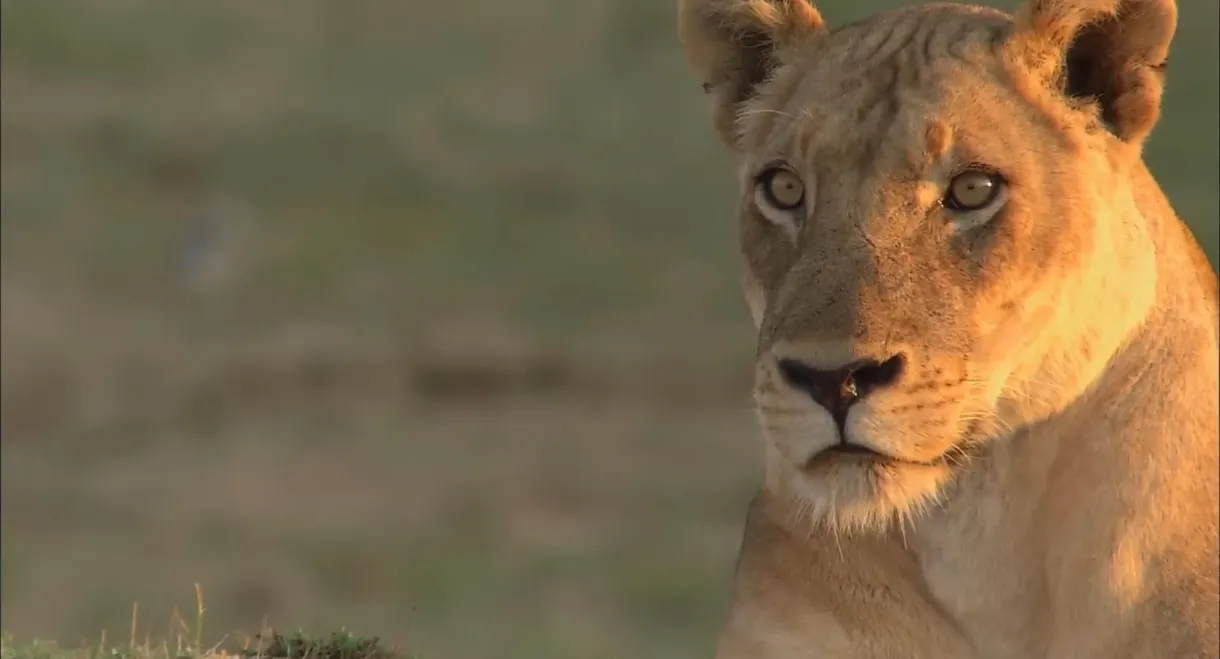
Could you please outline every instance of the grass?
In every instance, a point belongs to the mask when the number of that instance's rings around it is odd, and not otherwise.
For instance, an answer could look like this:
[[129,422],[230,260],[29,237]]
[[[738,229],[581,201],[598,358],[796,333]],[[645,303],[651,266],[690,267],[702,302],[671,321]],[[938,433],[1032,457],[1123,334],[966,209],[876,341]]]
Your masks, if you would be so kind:
[[[748,391],[751,330],[736,282],[733,165],[713,136],[703,95],[678,52],[672,3],[662,0],[473,0],[463,3],[302,0],[0,0],[0,376],[0,626],[23,638],[127,637],[133,600],[150,612],[194,609],[173,584],[206,583],[209,590],[208,635],[268,617],[286,629],[346,629],[438,659],[557,659],[708,656],[726,605],[743,512],[759,474]],[[1217,258],[1220,113],[1216,3],[1183,3],[1164,116],[1147,149],[1147,159],[1176,207]],[[841,23],[905,2],[823,0],[827,20]]]
[[9,633],[0,634],[0,659],[420,659],[417,655],[407,654],[395,648],[383,646],[378,637],[361,637],[343,629],[326,635],[312,635],[300,630],[284,634],[267,627],[266,623],[253,635],[232,637],[227,635],[218,643],[210,645],[204,642],[205,609],[202,588],[196,584],[196,608],[189,620],[176,612],[171,615],[168,633],[155,640],[151,634],[141,632],[138,604],[132,607],[130,634],[126,643],[115,643],[104,630],[96,642],[83,642],[74,647],[63,647],[57,643],[37,640],[22,642]]
[[345,631],[334,632],[325,636],[312,636],[301,631],[285,635],[270,630],[261,633],[234,649],[217,646],[208,647],[196,645],[179,636],[157,642],[147,637],[141,641],[133,641],[123,645],[110,645],[104,636],[95,644],[87,644],[76,647],[62,647],[54,642],[36,641],[22,643],[7,634],[0,638],[0,659],[412,659],[416,656],[381,646],[378,638],[362,638]]

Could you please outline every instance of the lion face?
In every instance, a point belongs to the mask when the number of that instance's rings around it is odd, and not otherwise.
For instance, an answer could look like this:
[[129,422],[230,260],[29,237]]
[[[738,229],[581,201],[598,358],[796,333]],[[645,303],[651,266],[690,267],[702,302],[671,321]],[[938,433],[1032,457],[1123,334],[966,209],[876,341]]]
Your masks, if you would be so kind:
[[912,512],[933,501],[959,468],[1015,427],[1055,413],[1083,392],[1126,333],[1150,306],[1155,273],[1151,259],[1126,248],[1140,242],[1142,229],[1126,182],[1122,142],[1106,129],[1097,108],[1077,102],[1012,65],[1012,19],[1000,12],[944,4],[895,12],[830,33],[812,21],[817,38],[790,38],[767,54],[768,72],[736,104],[727,139],[741,154],[740,240],[743,288],[758,331],[754,395],[767,447],[768,484],[793,493],[820,519],[841,527],[869,527]]

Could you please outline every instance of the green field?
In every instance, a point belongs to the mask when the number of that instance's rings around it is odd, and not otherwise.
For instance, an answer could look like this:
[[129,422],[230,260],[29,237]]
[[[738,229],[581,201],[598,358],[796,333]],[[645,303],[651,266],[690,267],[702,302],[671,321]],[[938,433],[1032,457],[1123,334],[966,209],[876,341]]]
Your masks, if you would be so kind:
[[[700,85],[688,75],[676,42],[673,0],[475,0],[448,3],[381,0],[0,0],[0,274],[2,400],[0,626],[20,640],[126,638],[135,601],[150,630],[166,629],[173,609],[192,610],[196,582],[208,592],[208,642],[272,625],[375,636],[431,659],[706,658],[727,603],[732,562],[746,503],[760,475],[747,386],[752,333],[736,284],[733,165],[714,137]],[[1184,2],[1165,115],[1146,153],[1165,190],[1216,259],[1220,208],[1220,81],[1216,2]],[[821,5],[829,21],[845,23],[898,2],[835,0]]]

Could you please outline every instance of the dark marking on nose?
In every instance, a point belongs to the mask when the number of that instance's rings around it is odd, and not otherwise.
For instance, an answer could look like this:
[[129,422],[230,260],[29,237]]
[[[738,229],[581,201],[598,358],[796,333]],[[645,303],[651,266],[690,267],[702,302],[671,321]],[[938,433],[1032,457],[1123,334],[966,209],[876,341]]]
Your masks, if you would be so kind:
[[788,384],[810,396],[812,400],[830,411],[842,438],[847,414],[851,406],[871,393],[891,385],[900,377],[905,366],[905,356],[898,354],[882,362],[870,360],[855,362],[833,370],[817,369],[797,360],[781,359],[778,364],[781,375]]

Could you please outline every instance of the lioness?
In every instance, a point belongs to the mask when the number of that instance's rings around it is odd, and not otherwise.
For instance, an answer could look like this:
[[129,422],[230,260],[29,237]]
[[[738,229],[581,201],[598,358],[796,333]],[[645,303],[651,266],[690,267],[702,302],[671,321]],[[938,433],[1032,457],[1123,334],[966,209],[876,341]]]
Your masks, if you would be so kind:
[[755,398],[765,441],[765,482],[751,506],[737,568],[734,601],[717,653],[722,659],[871,658],[1085,659],[1218,657],[1218,434],[1218,314],[1216,274],[1142,162],[1141,148],[1158,118],[1166,59],[1177,21],[1173,0],[1032,0],[1013,16],[992,9],[946,4],[911,7],[832,30],[807,0],[679,0],[680,36],[688,59],[714,101],[718,132],[741,159],[740,237],[744,291],[758,331]]

